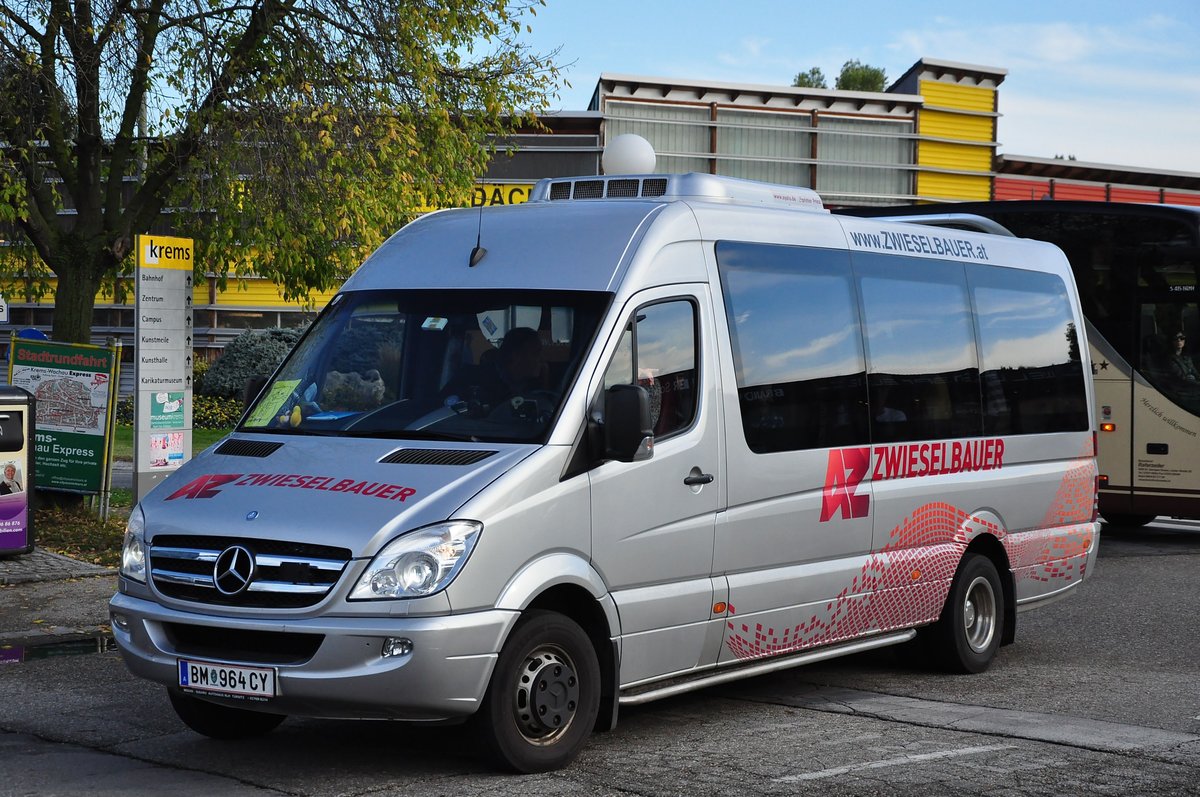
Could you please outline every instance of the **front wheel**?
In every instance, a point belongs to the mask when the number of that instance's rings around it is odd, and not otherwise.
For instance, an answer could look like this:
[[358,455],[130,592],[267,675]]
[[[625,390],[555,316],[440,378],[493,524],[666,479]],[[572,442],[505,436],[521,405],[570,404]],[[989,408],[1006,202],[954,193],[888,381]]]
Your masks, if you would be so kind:
[[928,639],[935,657],[944,668],[952,672],[977,673],[985,671],[994,659],[1002,638],[1005,620],[1003,591],[995,565],[988,557],[974,553],[967,553],[960,564],[941,616],[937,623],[929,629]]
[[524,773],[544,772],[566,766],[579,752],[592,731],[598,713],[600,693],[600,670],[595,649],[585,632],[573,620],[554,612],[530,611],[514,630],[501,651],[480,711],[474,721],[485,745],[499,765]]
[[168,692],[172,706],[179,717],[189,728],[205,736],[216,739],[241,739],[264,735],[272,730],[285,719],[285,715],[257,712],[205,701],[169,687]]

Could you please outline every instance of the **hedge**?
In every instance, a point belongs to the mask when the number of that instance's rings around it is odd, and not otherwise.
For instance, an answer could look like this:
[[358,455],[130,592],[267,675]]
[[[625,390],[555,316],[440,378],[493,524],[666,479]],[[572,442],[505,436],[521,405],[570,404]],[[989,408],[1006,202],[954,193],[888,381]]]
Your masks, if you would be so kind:
[[[228,399],[193,395],[193,427],[203,429],[224,429],[234,427],[242,414],[243,406],[241,399]],[[134,421],[133,396],[125,396],[118,401],[116,414],[117,424],[132,425]]]
[[199,381],[197,392],[207,396],[242,399],[248,382],[257,377],[269,377],[302,335],[303,329],[272,328],[261,330],[248,330],[232,340],[225,346],[221,354],[208,368]]

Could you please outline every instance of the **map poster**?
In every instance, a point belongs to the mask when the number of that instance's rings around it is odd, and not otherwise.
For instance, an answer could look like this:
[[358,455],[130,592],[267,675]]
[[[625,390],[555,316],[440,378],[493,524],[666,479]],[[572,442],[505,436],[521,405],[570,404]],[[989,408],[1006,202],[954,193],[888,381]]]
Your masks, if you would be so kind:
[[9,382],[27,390],[37,398],[33,455],[37,464],[38,488],[84,493],[102,493],[106,488],[107,465],[119,370],[120,347],[106,348],[92,345],[60,343],[13,337],[10,351]]

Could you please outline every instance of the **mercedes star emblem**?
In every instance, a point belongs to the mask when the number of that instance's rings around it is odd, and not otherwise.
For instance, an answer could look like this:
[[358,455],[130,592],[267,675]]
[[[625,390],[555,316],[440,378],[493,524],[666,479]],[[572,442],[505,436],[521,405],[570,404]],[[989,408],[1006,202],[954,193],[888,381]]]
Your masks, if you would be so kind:
[[254,555],[244,546],[234,545],[227,548],[219,555],[214,566],[213,575],[214,583],[218,591],[225,595],[232,596],[239,594],[247,589],[254,577],[256,568]]

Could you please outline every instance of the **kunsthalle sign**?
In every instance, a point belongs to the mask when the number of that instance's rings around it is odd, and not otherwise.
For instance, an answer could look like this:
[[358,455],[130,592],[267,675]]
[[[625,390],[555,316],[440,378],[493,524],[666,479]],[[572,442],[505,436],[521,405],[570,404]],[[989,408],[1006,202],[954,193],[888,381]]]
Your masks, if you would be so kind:
[[194,243],[192,239],[162,236],[140,235],[137,239],[137,307],[135,321],[136,363],[135,457],[136,495],[138,500],[157,483],[190,459],[192,427],[192,310]]
[[33,455],[36,459],[38,488],[90,494],[107,492],[109,484],[110,442],[113,436],[121,348],[119,341],[108,347],[19,338],[14,336],[10,346],[9,383],[27,389],[36,399],[35,436]]

